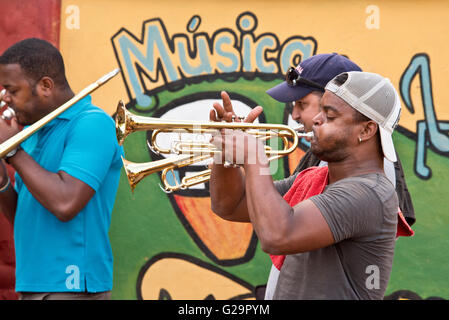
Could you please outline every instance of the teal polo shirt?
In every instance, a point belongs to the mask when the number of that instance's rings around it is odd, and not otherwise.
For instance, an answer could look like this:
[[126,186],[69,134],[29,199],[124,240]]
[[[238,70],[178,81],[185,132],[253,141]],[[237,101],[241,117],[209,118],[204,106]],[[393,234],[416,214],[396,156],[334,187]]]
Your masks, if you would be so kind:
[[59,220],[33,197],[17,172],[15,187],[18,197],[14,227],[16,258],[16,292],[99,292],[112,290],[113,258],[108,233],[122,165],[121,158],[124,150],[117,143],[114,121],[107,113],[91,104],[91,97],[87,96],[78,102],[22,143],[22,148],[38,163],[46,170],[56,173],[62,171],[82,181],[95,190],[95,194],[84,208],[71,220],[65,223]]

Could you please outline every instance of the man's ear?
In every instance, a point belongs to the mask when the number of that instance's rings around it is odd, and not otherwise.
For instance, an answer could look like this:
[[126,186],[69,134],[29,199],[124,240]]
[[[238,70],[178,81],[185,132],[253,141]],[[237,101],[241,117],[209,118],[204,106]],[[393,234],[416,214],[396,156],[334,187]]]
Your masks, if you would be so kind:
[[375,136],[378,129],[378,124],[375,122],[371,120],[370,121],[366,121],[363,125],[363,128],[361,134],[360,132],[360,137],[362,141],[364,141],[368,140],[372,137]]
[[53,90],[55,85],[53,79],[47,76],[43,76],[39,81],[37,85],[37,88],[38,90],[43,96],[48,97],[50,96]]

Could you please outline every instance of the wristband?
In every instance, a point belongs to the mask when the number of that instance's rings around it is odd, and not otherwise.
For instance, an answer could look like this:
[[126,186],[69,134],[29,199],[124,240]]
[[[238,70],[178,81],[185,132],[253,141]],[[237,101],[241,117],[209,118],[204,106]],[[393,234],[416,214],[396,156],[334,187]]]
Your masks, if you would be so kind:
[[7,154],[4,159],[5,159],[5,160],[9,165],[9,159],[15,155],[21,148],[19,145],[18,147],[14,149]]

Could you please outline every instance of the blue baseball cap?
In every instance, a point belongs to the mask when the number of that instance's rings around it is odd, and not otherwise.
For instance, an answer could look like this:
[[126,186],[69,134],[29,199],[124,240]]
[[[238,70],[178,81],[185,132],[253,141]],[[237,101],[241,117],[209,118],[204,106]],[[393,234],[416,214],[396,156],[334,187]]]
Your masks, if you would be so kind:
[[[296,70],[301,77],[320,85],[324,88],[328,82],[341,73],[353,71],[362,71],[360,67],[347,58],[336,53],[330,54],[318,54],[302,61],[296,68]],[[280,84],[266,91],[274,99],[281,102],[292,102],[300,99],[307,95],[313,91],[317,91],[317,89],[302,83],[298,83],[294,86],[290,85],[285,81]]]

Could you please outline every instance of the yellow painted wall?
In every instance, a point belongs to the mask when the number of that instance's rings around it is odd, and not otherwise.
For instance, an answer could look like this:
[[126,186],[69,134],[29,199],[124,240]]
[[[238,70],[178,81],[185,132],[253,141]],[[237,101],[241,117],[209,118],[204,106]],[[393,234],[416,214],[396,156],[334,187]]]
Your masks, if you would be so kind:
[[[449,2],[443,1],[268,1],[228,1],[224,2],[202,1],[154,1],[136,0],[130,1],[108,0],[63,0],[61,10],[61,28],[60,47],[66,59],[68,77],[72,80],[73,87],[76,91],[80,90],[86,85],[117,66],[117,61],[112,51],[111,38],[120,28],[124,27],[136,36],[141,34],[142,22],[151,18],[160,17],[163,21],[169,34],[186,33],[186,24],[193,15],[199,15],[203,18],[199,31],[211,33],[218,29],[226,27],[235,29],[236,17],[241,13],[250,9],[260,20],[255,35],[273,31],[281,41],[293,35],[313,36],[318,42],[317,53],[337,52],[348,56],[355,61],[366,71],[376,72],[388,76],[397,87],[401,74],[415,53],[426,52],[431,58],[433,83],[435,95],[435,105],[444,106],[449,104],[449,91],[445,89],[449,64],[447,58],[449,54],[449,24],[445,23],[449,9]],[[115,79],[111,84],[94,94],[94,98],[98,105],[111,113],[115,112],[116,100],[127,97],[121,82]],[[416,120],[423,118],[422,108],[417,108],[416,113],[403,112],[400,124],[413,132]],[[365,10],[371,5],[379,7],[380,29],[368,29],[366,25],[373,13]],[[74,16],[69,9],[73,4],[79,8],[79,29],[67,29]],[[438,117],[449,118],[449,108],[439,108]]]

